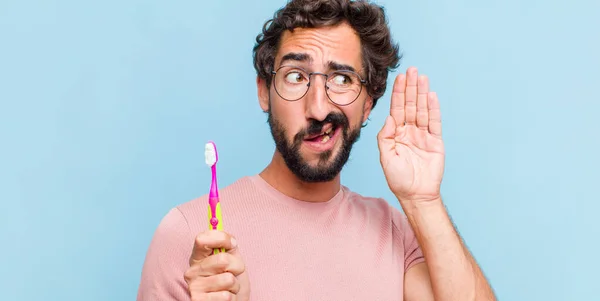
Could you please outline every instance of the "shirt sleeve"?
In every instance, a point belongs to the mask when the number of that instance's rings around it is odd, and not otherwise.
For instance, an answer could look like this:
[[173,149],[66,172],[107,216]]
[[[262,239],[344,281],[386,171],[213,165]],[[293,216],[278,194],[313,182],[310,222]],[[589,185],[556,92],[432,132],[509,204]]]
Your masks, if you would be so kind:
[[142,270],[141,281],[138,290],[137,301],[189,301],[190,297],[184,277],[185,272],[189,266],[189,257],[192,251],[194,241],[188,225],[184,216],[179,209],[173,207],[161,221],[155,232],[148,249]]
[[394,231],[394,240],[399,241],[399,245],[401,245],[404,251],[404,270],[405,272],[413,266],[417,264],[425,261],[423,254],[413,230],[405,214],[398,211],[394,213],[393,221]]

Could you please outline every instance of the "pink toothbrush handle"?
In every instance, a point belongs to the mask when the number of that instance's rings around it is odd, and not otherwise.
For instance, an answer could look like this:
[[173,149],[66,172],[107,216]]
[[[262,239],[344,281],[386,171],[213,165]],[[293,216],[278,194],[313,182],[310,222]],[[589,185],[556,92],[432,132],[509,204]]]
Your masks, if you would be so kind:
[[[208,216],[209,224],[209,229],[223,231],[223,223],[221,209],[220,202],[218,197],[210,197],[209,200]],[[220,253],[225,252],[225,248],[213,249],[213,254],[217,254]]]

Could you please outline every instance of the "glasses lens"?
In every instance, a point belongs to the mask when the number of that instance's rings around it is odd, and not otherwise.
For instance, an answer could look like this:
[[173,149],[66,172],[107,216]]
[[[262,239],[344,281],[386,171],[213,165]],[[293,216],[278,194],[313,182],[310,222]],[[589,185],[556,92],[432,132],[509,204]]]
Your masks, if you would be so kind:
[[295,67],[282,67],[276,72],[275,77],[275,87],[278,94],[283,98],[290,101],[297,100],[304,96],[308,88],[309,78],[308,74],[304,71]]
[[359,95],[363,86],[359,77],[356,73],[349,71],[338,71],[330,75],[327,82],[327,93],[330,99],[335,103],[339,105],[346,105],[353,102]]

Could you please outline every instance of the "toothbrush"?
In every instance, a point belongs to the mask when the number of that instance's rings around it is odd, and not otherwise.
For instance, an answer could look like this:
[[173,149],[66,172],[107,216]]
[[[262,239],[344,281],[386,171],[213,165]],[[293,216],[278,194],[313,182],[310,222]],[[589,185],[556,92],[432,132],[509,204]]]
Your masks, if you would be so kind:
[[[216,169],[216,164],[218,160],[218,156],[215,143],[210,140],[205,146],[205,159],[206,163],[211,169],[212,175],[212,179],[209,196],[208,218],[209,222],[209,229],[218,230],[223,231],[223,223],[221,211],[220,202],[218,191]],[[225,252],[225,248],[217,248],[219,249],[214,249],[212,254],[216,254]]]

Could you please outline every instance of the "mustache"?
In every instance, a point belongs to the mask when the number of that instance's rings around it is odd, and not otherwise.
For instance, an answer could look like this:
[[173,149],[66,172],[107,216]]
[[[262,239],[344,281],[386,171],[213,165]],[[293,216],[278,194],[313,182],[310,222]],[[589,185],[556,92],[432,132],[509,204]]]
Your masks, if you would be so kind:
[[313,119],[310,120],[308,126],[297,133],[294,138],[295,142],[300,142],[305,138],[303,137],[319,134],[322,132],[323,127],[327,124],[331,124],[336,129],[339,125],[343,130],[345,134],[349,126],[349,122],[347,118],[343,113],[333,112],[328,114],[324,120],[320,121]]

